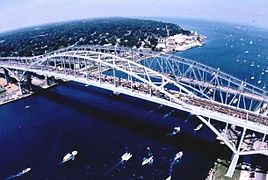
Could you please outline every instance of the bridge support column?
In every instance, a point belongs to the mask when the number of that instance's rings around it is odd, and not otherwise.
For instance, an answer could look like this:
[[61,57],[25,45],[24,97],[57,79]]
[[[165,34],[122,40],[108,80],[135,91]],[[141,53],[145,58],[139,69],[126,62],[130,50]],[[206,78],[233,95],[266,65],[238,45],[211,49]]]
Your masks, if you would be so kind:
[[239,155],[236,153],[234,153],[232,157],[232,160],[230,165],[225,176],[232,178],[231,177],[233,176],[237,163],[239,159]]
[[20,92],[21,96],[22,95],[24,94],[22,86],[22,82],[18,81],[18,85]]
[[239,159],[239,155],[242,144],[243,143],[246,132],[246,128],[243,128],[242,134],[240,138],[239,145],[238,143],[237,151],[233,154],[231,163],[229,167],[225,176],[230,177],[230,179],[233,175],[236,168],[237,163]]
[[33,91],[32,77],[32,73],[28,72],[25,76],[27,77],[26,80],[26,86],[27,90],[32,91]]
[[8,85],[9,82],[10,84],[10,77],[8,72],[5,68],[4,71],[4,73],[5,79]]

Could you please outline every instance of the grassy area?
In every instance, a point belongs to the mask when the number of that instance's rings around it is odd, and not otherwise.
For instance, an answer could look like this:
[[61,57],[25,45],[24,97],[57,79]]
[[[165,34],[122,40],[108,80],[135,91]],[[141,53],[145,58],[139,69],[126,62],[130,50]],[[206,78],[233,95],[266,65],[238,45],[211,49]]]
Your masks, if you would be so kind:
[[219,162],[217,162],[214,168],[214,171],[213,180],[239,180],[240,176],[240,172],[242,171],[236,169],[232,178],[226,177],[225,175],[228,169],[229,162],[228,164],[228,162],[223,160],[219,160]]

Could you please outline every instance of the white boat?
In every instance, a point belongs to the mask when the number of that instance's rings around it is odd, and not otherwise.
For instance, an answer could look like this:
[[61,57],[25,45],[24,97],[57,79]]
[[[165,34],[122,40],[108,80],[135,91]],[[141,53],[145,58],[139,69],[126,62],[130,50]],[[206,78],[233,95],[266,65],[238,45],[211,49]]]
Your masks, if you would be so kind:
[[63,158],[62,163],[64,163],[70,160],[74,160],[76,155],[78,154],[78,151],[72,151],[71,153],[67,153]]
[[32,168],[27,168],[25,169],[16,175],[16,176],[20,176],[24,174],[29,172],[31,169]]
[[132,154],[130,153],[126,153],[128,152],[124,153],[121,157],[121,161],[124,162],[129,160],[132,156]]
[[237,100],[239,99],[235,98],[232,103],[235,104],[239,101]]
[[204,124],[200,124],[193,130],[196,131],[197,131],[201,129],[203,125]]
[[31,107],[32,106],[27,105],[26,107],[25,105],[25,109],[27,109]]
[[171,180],[171,176],[170,176],[165,179],[166,180]]
[[12,179],[23,175],[27,173],[31,170],[31,168],[27,168],[18,173],[14,175],[12,175],[6,178],[6,180]]
[[142,166],[148,164],[152,164],[153,162],[153,155],[149,147],[147,147],[148,153],[148,157],[144,157],[143,159]]
[[183,151],[179,151],[181,152],[176,153],[174,159],[174,161],[176,161],[182,158],[183,154]]
[[152,164],[153,162],[153,156],[149,156],[151,157],[145,158],[143,159],[142,166],[149,164]]
[[179,127],[174,127],[172,132],[170,133],[168,133],[168,135],[172,135],[173,136],[181,132],[181,128],[178,126]]
[[181,132],[181,128],[178,126],[179,127],[174,127],[174,131],[176,134]]

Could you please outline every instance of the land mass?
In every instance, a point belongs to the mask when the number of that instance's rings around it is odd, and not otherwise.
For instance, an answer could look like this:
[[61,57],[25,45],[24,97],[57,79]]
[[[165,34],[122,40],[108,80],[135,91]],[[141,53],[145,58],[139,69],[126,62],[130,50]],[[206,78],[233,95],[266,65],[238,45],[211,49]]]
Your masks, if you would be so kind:
[[[79,45],[90,45],[119,46],[167,52],[172,51],[182,51],[194,47],[203,45],[202,41],[204,37],[194,32],[186,30],[175,24],[149,20],[142,20],[126,18],[99,18],[101,19],[75,21],[59,23],[27,28],[0,34],[0,56],[4,57],[11,56],[32,56],[44,54],[65,47]],[[0,104],[12,101],[31,93],[31,91],[22,93],[19,89],[17,82],[7,82],[4,78],[4,71],[0,68]],[[43,88],[47,87],[42,79],[33,79],[33,84]]]
[[123,18],[100,18],[98,19],[84,20],[51,24],[47,25],[22,29],[16,31],[0,34],[0,56],[30,56],[39,55],[56,50],[60,48],[76,45],[110,45],[153,50],[162,51],[185,50],[197,46],[201,46],[203,45],[202,41],[204,37],[188,30],[185,30],[176,24],[160,22],[158,21]]

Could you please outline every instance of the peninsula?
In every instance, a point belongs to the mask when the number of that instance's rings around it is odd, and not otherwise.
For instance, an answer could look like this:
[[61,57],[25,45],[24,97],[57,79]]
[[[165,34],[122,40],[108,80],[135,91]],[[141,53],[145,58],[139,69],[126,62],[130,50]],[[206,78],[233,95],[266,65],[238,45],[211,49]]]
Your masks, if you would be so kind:
[[[144,20],[125,18],[101,18],[97,19],[85,20],[58,23],[22,29],[0,34],[0,57],[30,57],[45,54],[61,48],[79,45],[91,45],[114,46],[129,47],[135,49],[169,52],[174,51],[183,51],[193,47],[202,46],[205,36],[200,35],[195,32],[183,29],[179,25],[175,24],[149,20]],[[0,104],[12,101],[29,94],[33,93],[31,91],[23,92],[19,91],[19,85],[12,77],[8,83],[5,79],[5,74],[3,68],[0,71]],[[48,87],[45,80],[35,78],[31,82],[39,87]]]
[[200,35],[195,32],[183,29],[179,25],[170,23],[158,22],[160,21],[134,19],[128,18],[101,18],[97,19],[85,20],[58,23],[27,28],[0,34],[0,57],[15,56],[32,56],[44,54],[64,47],[79,45],[91,45],[120,46],[134,48],[168,52],[171,51],[180,51],[203,45],[203,40],[205,36]]

